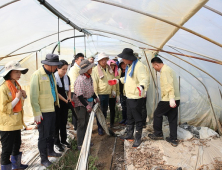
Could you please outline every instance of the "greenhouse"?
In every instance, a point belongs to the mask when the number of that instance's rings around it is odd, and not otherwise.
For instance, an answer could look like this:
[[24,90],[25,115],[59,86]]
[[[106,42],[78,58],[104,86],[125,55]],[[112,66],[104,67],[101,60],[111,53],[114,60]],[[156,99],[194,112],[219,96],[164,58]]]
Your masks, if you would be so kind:
[[[216,0],[0,0],[0,73],[5,72],[5,64],[11,61],[18,61],[22,67],[30,69],[18,82],[30,97],[30,83],[32,74],[42,66],[41,61],[50,53],[59,55],[59,59],[66,60],[70,65],[76,53],[83,53],[86,58],[94,57],[97,64],[98,53],[105,52],[112,60],[126,48],[130,48],[141,57],[141,62],[146,65],[149,71],[150,82],[147,93],[147,101],[146,105],[147,111],[147,128],[143,130],[143,144],[138,151],[132,150],[128,141],[123,142],[121,161],[115,154],[115,145],[121,145],[117,137],[112,139],[110,159],[105,159],[106,155],[97,154],[98,159],[95,163],[98,169],[175,169],[179,168],[188,170],[197,169],[216,169],[216,166],[222,169],[222,137],[222,81],[220,73],[222,62],[222,0]],[[193,138],[193,133],[187,134],[183,128],[178,129],[182,141],[176,149],[168,145],[164,141],[150,142],[146,134],[152,130],[153,116],[154,112],[161,98],[159,75],[152,66],[151,58],[158,57],[175,71],[179,83],[180,97],[180,105],[178,109],[178,125],[186,124],[193,127],[202,127],[206,128],[200,134],[200,139]],[[31,154],[26,150],[22,161],[30,166],[30,169],[41,169],[42,167],[35,164],[39,164],[37,142],[38,138],[33,132],[23,132],[25,134],[22,138],[36,142],[35,146],[29,142],[25,144],[32,152]],[[86,134],[84,142],[87,149],[81,150],[76,169],[90,169],[89,156],[93,153],[89,147],[91,134],[94,130],[93,119],[88,123],[91,127]],[[34,116],[29,96],[24,102],[24,120],[26,124],[34,127]],[[164,124],[163,133],[169,133],[168,124]],[[124,133],[124,128],[115,130],[116,134]],[[75,140],[75,136],[70,129],[69,136]],[[160,152],[155,158],[148,154]],[[4,78],[0,77],[0,83],[4,83]],[[101,163],[103,159],[110,163]],[[75,169],[73,168],[63,167],[63,169]],[[95,142],[92,148],[98,146]],[[151,162],[144,157],[150,158]],[[25,138],[26,134],[30,137]]]

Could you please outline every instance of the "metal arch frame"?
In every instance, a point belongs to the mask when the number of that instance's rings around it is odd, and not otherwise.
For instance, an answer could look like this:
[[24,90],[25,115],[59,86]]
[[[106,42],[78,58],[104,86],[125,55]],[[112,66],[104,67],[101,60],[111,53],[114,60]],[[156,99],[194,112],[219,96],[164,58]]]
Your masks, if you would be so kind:
[[9,5],[18,1],[21,1],[19,0],[14,0],[12,1],[7,3],[1,6],[0,5],[0,9],[5,7]]
[[[21,47],[20,47],[17,49],[11,52],[4,57],[0,57],[0,61],[3,59],[11,56],[11,54],[27,46],[39,41],[54,35],[58,34],[59,33],[54,33],[49,35],[48,35],[36,40],[29,43]],[[73,30],[74,29],[70,29],[66,30],[60,31],[60,33]]]
[[[100,32],[105,32],[103,33],[111,34],[122,37],[128,39],[141,43],[155,48],[158,49],[160,49],[156,47],[140,41],[127,37],[122,35],[106,31],[102,30],[94,29],[89,29],[87,30],[92,30]],[[203,72],[209,76],[216,81],[216,82],[222,86],[222,84],[215,78],[211,75],[200,68],[182,59],[173,54],[169,54],[183,61],[189,63],[187,64],[191,65],[196,68]],[[142,49],[144,49],[143,47]],[[93,36],[93,33],[92,34]]]
[[192,51],[179,47],[178,47],[171,45],[167,45],[165,46],[171,47],[185,51],[198,55],[206,58],[220,62],[222,62],[222,60],[220,60],[207,56],[203,54],[202,54]]
[[166,23],[173,26],[177,27],[179,29],[183,29],[185,31],[195,35],[212,43],[220,47],[222,47],[222,44],[219,43],[207,37],[196,32],[192,30],[182,26],[174,23],[170,21],[164,19],[157,16],[155,16],[151,14],[140,11],[132,8],[126,7],[122,5],[114,3],[112,3],[100,0],[90,0],[93,1],[100,3],[104,3],[105,4],[110,5],[124,9],[131,11],[147,16],[158,20]]
[[207,93],[210,104],[214,117],[217,124],[218,130],[220,135],[222,135],[222,127],[219,121],[216,116],[215,111],[214,111],[211,98],[207,89],[203,82],[198,79],[197,77],[187,70],[177,64],[162,56],[158,54],[159,56],[163,58],[177,66],[187,72],[194,77],[202,84],[205,89]]
[[203,6],[203,7],[221,16],[222,16],[222,13],[219,11],[206,5]]
[[[74,39],[77,38],[81,37],[85,37],[85,35],[81,35],[79,36],[74,36],[65,38],[60,41],[61,42],[65,41],[69,39],[74,38]],[[58,42],[53,49],[52,51],[52,55],[53,54],[58,45]]]

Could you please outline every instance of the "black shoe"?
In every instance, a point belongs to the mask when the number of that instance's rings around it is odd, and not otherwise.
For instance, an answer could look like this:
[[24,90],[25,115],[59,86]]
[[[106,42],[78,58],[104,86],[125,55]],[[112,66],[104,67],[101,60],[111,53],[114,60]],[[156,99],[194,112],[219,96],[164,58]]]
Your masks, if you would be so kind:
[[46,152],[46,150],[42,150],[43,151],[40,151],[41,165],[46,167],[47,168],[51,165],[53,164],[48,160],[47,150]]
[[64,150],[63,146],[61,144],[57,144],[55,145],[56,149],[60,152],[63,152]]
[[141,128],[140,130],[136,131],[134,144],[133,145],[132,147],[136,148],[137,147],[141,144],[142,140],[141,142],[142,130]]
[[63,155],[59,153],[56,153],[54,150],[54,144],[53,140],[51,141],[48,143],[47,142],[47,147],[48,157],[60,157]]
[[126,128],[127,134],[123,136],[120,136],[120,139],[124,140],[133,141],[134,139],[133,135],[134,129],[134,125],[127,125],[127,130]]
[[66,142],[60,142],[68,148],[71,148],[71,146],[68,142],[64,141]]
[[156,136],[155,134],[148,134],[148,137],[154,140],[163,140],[163,138],[164,140],[163,135]]
[[166,137],[166,141],[170,143],[171,145],[175,147],[178,146],[179,142],[178,140],[173,140],[169,137]]

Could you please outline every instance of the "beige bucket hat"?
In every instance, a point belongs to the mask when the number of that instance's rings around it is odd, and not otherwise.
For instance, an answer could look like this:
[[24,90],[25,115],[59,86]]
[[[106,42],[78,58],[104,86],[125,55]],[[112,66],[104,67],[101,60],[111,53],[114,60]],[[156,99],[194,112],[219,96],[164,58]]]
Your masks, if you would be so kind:
[[98,56],[98,60],[96,61],[99,61],[103,59],[104,58],[110,59],[109,58],[109,57],[106,53],[102,52],[103,53],[99,53]]
[[17,70],[21,71],[22,74],[26,74],[28,72],[28,68],[22,68],[19,62],[17,61],[12,61],[8,62],[5,66],[5,71],[0,75],[1,77],[5,77],[9,72],[13,70]]

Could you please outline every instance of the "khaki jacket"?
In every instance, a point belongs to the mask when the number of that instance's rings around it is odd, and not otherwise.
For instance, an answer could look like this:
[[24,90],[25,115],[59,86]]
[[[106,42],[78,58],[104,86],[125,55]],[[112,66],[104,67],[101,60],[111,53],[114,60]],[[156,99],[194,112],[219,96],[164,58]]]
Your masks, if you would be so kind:
[[[3,131],[10,131],[19,130],[23,128],[23,126],[26,127],[23,120],[24,113],[23,109],[22,111],[17,113],[18,114],[14,114],[12,107],[12,95],[10,91],[5,82],[0,86],[0,130]],[[22,103],[23,105],[23,101],[22,99]]]
[[111,86],[107,83],[109,82],[107,81],[112,79],[112,76],[108,70],[108,65],[106,68],[106,72],[102,67],[101,69],[103,72],[104,76],[101,80],[98,73],[98,68],[96,67],[100,67],[99,63],[94,69],[93,67],[92,75],[94,90],[94,91],[97,96],[100,95],[106,94],[110,95],[111,94],[112,86]]
[[169,67],[165,63],[160,72],[160,78],[161,96],[161,100],[164,101],[169,101],[171,99],[180,100],[180,95],[178,81],[175,72]]
[[[135,66],[133,75],[131,78],[129,75],[131,71],[132,67],[132,64],[128,69],[126,81],[124,85],[125,93],[126,93],[126,97],[130,99],[139,99],[144,97],[145,90],[146,91],[147,91],[149,80],[148,82],[149,76],[148,74],[147,76],[147,72],[145,68],[144,64],[143,64],[139,61],[138,61]],[[143,92],[140,97],[139,95],[139,90],[136,88],[141,85],[145,86]],[[123,77],[119,79],[123,84],[124,82],[124,78],[126,77]]]
[[68,74],[68,75],[70,78],[71,93],[72,92],[74,92],[74,84],[76,80],[79,75],[80,67],[75,63],[73,67],[72,66]]
[[41,67],[41,68],[34,72],[31,78],[30,93],[30,98],[31,104],[33,111],[33,115],[36,116],[41,115],[43,111],[44,112],[54,112],[55,110],[54,104],[58,106],[60,107],[57,88],[56,81],[53,73],[52,75],[54,80],[55,86],[56,98],[56,102],[54,103],[54,99],[51,90],[50,81],[49,77],[46,73],[43,67]]

